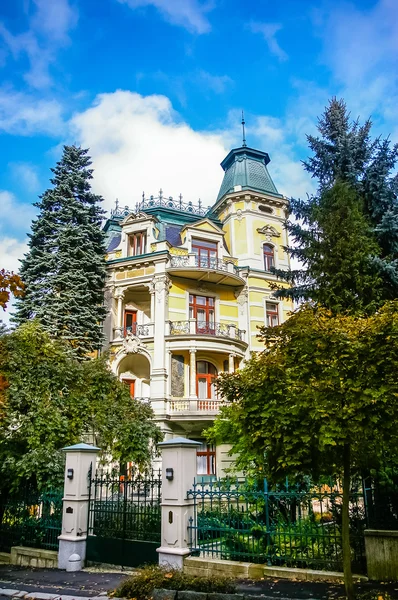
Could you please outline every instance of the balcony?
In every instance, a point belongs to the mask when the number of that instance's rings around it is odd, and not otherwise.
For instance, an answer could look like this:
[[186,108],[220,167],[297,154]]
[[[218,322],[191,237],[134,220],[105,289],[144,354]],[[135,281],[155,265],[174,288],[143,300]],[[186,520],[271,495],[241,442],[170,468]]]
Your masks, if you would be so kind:
[[154,334],[154,323],[142,324],[138,324],[134,323],[132,326],[126,327],[117,327],[113,329],[113,340],[121,340],[125,338],[131,337],[146,338],[153,338]]
[[183,419],[193,415],[204,418],[208,415],[212,417],[218,413],[221,406],[225,404],[223,400],[215,398],[213,399],[199,399],[180,398],[174,399],[167,400],[167,405],[166,409],[167,413],[174,418],[179,418]]
[[239,269],[234,265],[232,261],[227,262],[217,258],[199,257],[195,254],[191,254],[180,256],[172,256],[168,268],[169,274],[190,279],[194,279],[197,281],[206,281],[211,283],[238,286],[244,285],[245,282],[239,274]]
[[170,336],[190,336],[194,335],[203,336],[210,336],[218,338],[225,338],[233,340],[237,340],[241,342],[245,342],[245,331],[237,328],[234,324],[199,321],[194,319],[183,321],[170,321],[169,326]]

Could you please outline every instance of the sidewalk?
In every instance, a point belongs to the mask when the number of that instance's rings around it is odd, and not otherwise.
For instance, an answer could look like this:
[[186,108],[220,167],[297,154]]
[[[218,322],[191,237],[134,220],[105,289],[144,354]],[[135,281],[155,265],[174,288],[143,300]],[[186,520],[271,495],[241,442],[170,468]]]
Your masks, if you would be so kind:
[[[28,600],[54,600],[61,596],[61,600],[94,600],[105,600],[108,591],[114,590],[123,579],[132,572],[103,571],[90,569],[75,573],[68,573],[64,571],[53,569],[38,569],[14,567],[9,565],[0,565],[0,599],[16,597],[22,598],[29,593]],[[254,581],[242,580],[238,585],[238,593],[247,595],[262,596],[264,600],[331,600],[344,597],[344,587],[333,583],[315,582],[303,582],[270,578],[262,580]],[[358,592],[362,593],[373,589],[388,591],[391,597],[398,600],[398,582],[393,583],[363,583],[357,586]]]

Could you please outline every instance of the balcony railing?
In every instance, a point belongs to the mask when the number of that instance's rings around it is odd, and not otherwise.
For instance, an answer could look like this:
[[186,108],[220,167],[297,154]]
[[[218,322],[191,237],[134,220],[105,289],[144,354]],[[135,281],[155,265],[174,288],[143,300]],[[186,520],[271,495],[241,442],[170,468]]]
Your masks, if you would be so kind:
[[178,399],[172,399],[168,400],[168,412],[174,414],[178,413],[191,412],[218,412],[221,406],[224,405],[224,401],[219,399],[192,399],[180,398]]
[[191,267],[196,268],[202,268],[211,270],[215,270],[227,272],[237,275],[239,274],[238,268],[231,262],[227,262],[221,259],[216,258],[202,257],[192,254],[188,255],[180,256],[172,256],[170,262],[171,268],[187,268]]
[[191,334],[196,335],[203,335],[236,339],[244,342],[245,331],[237,328],[234,324],[210,322],[193,319],[185,321],[169,321],[170,335],[174,336]]
[[128,327],[118,327],[113,330],[114,335],[114,339],[119,339],[124,338],[130,336],[135,336],[139,338],[153,337],[154,333],[154,326],[153,322],[148,324],[134,324]]

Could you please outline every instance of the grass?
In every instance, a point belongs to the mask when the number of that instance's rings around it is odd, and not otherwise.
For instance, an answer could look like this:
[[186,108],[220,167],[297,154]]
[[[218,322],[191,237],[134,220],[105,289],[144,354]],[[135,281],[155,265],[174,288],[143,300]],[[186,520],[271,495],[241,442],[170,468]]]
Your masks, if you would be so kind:
[[233,578],[219,576],[211,576],[207,577],[199,576],[192,576],[185,574],[179,570],[156,566],[147,566],[140,570],[138,575],[132,576],[123,581],[115,591],[114,596],[122,598],[129,598],[137,600],[148,600],[152,597],[153,589],[170,589],[180,591],[186,590],[210,593],[214,592],[223,593],[234,593],[236,589]]

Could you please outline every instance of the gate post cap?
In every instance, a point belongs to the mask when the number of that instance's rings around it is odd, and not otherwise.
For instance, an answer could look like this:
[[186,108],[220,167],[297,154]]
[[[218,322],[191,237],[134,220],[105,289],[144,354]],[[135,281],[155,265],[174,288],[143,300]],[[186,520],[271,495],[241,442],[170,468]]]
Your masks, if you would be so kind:
[[62,448],[63,453],[64,452],[96,452],[100,451],[100,448],[96,446],[85,443],[79,443],[77,444]]
[[158,443],[157,446],[162,448],[167,447],[192,447],[201,446],[201,442],[199,442],[182,437],[176,437],[169,440],[162,442]]

